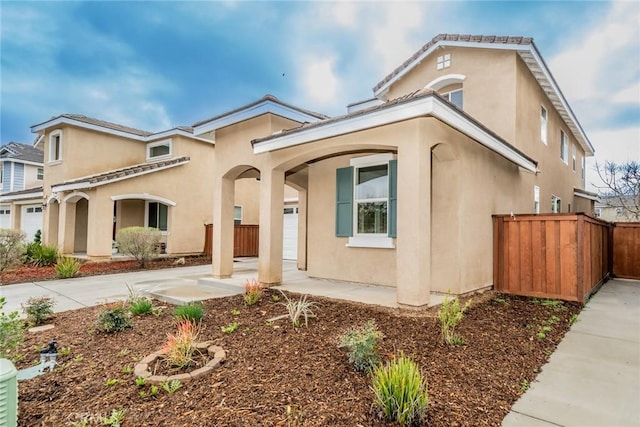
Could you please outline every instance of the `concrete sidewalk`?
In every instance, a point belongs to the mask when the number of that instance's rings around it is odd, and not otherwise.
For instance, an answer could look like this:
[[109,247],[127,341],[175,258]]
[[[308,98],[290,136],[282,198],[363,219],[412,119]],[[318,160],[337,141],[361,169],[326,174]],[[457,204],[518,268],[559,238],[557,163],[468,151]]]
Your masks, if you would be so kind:
[[640,426],[640,281],[624,280],[610,280],[592,298],[580,314],[578,320],[571,328],[529,389],[514,405],[502,424],[503,427],[587,426],[612,427]]

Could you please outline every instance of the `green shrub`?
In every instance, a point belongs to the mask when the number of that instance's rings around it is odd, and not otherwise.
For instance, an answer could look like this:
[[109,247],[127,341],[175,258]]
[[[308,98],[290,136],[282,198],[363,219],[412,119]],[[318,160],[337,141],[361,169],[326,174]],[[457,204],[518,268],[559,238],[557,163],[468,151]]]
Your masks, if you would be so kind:
[[5,229],[0,229],[0,272],[1,272],[8,268],[12,267],[21,263],[24,250],[24,234],[21,230]]
[[339,339],[339,346],[347,348],[349,352],[348,356],[349,362],[353,365],[355,370],[368,372],[379,363],[380,357],[377,348],[377,343],[383,336],[374,321],[370,320],[359,328],[351,328],[341,335]]
[[408,357],[401,354],[384,365],[379,365],[374,368],[372,375],[372,386],[375,396],[375,405],[378,409],[381,416],[389,421],[395,421],[402,425],[415,423],[425,422],[428,408],[428,395],[427,382],[422,377],[418,365]]
[[55,268],[56,270],[57,277],[62,279],[67,278],[71,278],[75,276],[81,267],[81,263],[77,259],[70,257],[59,257]]
[[116,307],[102,310],[98,313],[95,328],[99,331],[107,333],[119,332],[131,327],[131,321],[123,307]]
[[47,296],[42,296],[40,297],[32,297],[28,299],[26,303],[21,305],[23,310],[27,317],[27,321],[36,325],[40,324],[47,320],[53,313],[53,307],[56,301],[52,298]]
[[179,320],[186,320],[197,323],[201,320],[204,315],[204,308],[202,303],[196,302],[192,302],[185,305],[179,306],[176,307],[173,312],[173,316]]
[[450,345],[456,345],[464,343],[463,337],[456,333],[456,328],[462,320],[464,316],[464,312],[471,306],[471,300],[468,300],[462,308],[458,298],[449,299],[451,298],[445,296],[438,314],[438,316],[441,326],[443,337],[446,343]]
[[151,300],[144,298],[146,299],[140,299],[134,302],[130,303],[129,307],[130,311],[133,315],[140,315],[149,314],[153,312],[153,304]]
[[139,263],[141,267],[145,266],[146,262],[155,258],[159,255],[159,249],[161,237],[161,231],[155,228],[145,227],[127,227],[119,230],[116,236],[116,241],[120,252],[133,256]]
[[29,263],[38,266],[49,266],[55,264],[58,259],[59,254],[57,249],[55,246],[47,245],[42,245],[36,242],[32,242],[26,246],[25,263]]
[[6,314],[3,310],[6,301],[5,297],[0,297],[0,358],[8,358],[10,352],[14,349],[23,341],[24,333],[24,322],[19,317],[18,311],[14,311],[10,313]]

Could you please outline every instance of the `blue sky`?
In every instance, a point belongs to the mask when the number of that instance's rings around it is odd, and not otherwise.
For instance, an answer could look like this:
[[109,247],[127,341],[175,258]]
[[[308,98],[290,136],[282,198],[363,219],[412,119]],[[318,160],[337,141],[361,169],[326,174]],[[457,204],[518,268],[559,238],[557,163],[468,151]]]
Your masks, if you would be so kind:
[[596,150],[598,160],[640,160],[640,2],[296,2],[21,2],[1,1],[0,142],[33,142],[30,126],[62,113],[76,113],[156,132],[180,125],[188,125],[252,101],[270,93],[289,103],[330,115],[344,114],[346,104],[370,97],[375,84],[439,32],[532,36]]

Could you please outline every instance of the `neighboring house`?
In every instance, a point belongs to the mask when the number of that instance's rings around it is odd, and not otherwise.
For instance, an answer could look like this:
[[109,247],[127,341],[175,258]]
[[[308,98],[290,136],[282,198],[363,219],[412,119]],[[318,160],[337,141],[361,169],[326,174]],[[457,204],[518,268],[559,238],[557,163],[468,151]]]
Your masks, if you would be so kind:
[[31,241],[37,230],[42,229],[42,189],[44,169],[43,164],[43,152],[33,146],[14,142],[11,142],[0,147],[0,228],[7,228],[20,229],[25,232],[27,241]]
[[595,215],[599,218],[611,222],[636,222],[640,221],[640,196],[601,196],[600,201],[595,203]]
[[492,286],[493,252],[492,214],[511,213],[593,212],[593,195],[584,191],[585,157],[594,155],[592,146],[531,38],[438,35],[374,87],[372,99],[350,105],[346,115],[302,124],[292,123],[274,111],[264,110],[263,115],[239,114],[233,122],[211,120],[193,125],[193,136],[202,138],[215,129],[216,153],[210,174],[213,194],[213,273],[216,278],[233,275],[233,202],[239,182],[247,178],[260,178],[259,227],[259,281],[278,284],[282,279],[282,266],[285,188],[288,184],[298,190],[298,265],[314,277],[396,286],[398,304],[417,307],[427,305],[432,291],[460,294]]
[[[233,122],[235,111],[204,121],[200,126],[208,127],[207,131],[195,136],[191,127],[177,127],[157,134],[79,115],[63,114],[31,127],[39,136],[36,146],[45,152],[43,192],[40,205],[44,207],[43,242],[58,246],[63,254],[86,254],[90,259],[111,258],[114,239],[119,229],[131,226],[146,226],[158,228],[162,233],[163,248],[167,253],[177,255],[203,252],[205,233],[204,224],[211,223],[214,199],[211,180],[215,154],[218,150],[216,130]],[[257,204],[259,184],[255,176],[238,184],[230,213],[233,223],[258,224]],[[289,127],[318,118],[284,105],[273,98],[255,104],[249,114],[281,113],[283,122]],[[263,131],[270,133],[268,125]]]

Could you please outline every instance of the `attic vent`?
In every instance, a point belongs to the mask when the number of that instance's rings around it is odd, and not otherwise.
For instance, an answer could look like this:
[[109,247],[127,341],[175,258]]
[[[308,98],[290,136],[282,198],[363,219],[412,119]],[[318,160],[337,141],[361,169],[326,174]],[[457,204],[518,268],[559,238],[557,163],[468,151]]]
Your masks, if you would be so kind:
[[444,54],[446,55],[438,56],[437,59],[437,70],[441,70],[445,68],[447,68],[451,66],[451,54]]

